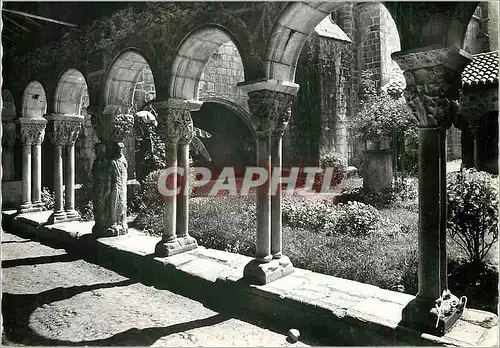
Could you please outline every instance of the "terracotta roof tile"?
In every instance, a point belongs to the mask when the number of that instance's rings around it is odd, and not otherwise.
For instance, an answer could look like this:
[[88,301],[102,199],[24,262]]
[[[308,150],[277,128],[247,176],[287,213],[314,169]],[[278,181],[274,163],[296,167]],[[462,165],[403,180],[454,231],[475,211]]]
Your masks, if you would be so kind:
[[472,61],[466,67],[462,73],[462,85],[471,85],[482,84],[497,83],[499,74],[499,54],[497,50],[492,52],[482,53],[474,55]]

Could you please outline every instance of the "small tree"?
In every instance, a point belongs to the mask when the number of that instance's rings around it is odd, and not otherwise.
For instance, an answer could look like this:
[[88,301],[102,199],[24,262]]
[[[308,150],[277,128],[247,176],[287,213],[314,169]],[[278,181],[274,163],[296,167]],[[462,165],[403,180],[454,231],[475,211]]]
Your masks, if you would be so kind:
[[448,231],[453,240],[464,250],[469,260],[473,264],[480,264],[490,249],[498,241],[498,182],[489,173],[476,171],[476,169],[472,168],[448,174],[447,181],[448,205]]
[[372,142],[376,149],[380,149],[381,142],[384,138],[388,138],[396,135],[404,137],[416,132],[416,123],[412,114],[403,97],[398,98],[394,98],[384,91],[377,91],[375,83],[371,78],[372,73],[364,71],[362,74],[360,100],[360,106],[358,111],[353,118],[351,122],[351,128],[356,136],[358,138],[364,142],[366,147],[368,142]]

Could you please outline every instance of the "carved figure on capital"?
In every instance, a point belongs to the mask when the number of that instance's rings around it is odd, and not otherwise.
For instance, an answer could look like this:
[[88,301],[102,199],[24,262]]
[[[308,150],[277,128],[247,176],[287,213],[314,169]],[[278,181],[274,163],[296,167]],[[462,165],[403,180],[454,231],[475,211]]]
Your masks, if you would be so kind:
[[22,143],[26,145],[38,145],[42,143],[44,138],[46,125],[43,123],[21,123],[21,129],[20,138]]
[[75,143],[80,131],[81,127],[81,121],[55,120],[54,120],[51,127],[49,129],[48,136],[52,143],[56,145],[71,145]]
[[404,75],[406,79],[407,85],[404,95],[410,108],[415,116],[420,127],[433,127],[448,128],[452,125],[457,108],[457,104],[460,73],[447,68],[442,65],[428,67],[405,71]]
[[101,114],[95,111],[96,107],[90,110],[91,116],[91,122],[99,139],[103,142],[122,142],[131,131],[134,123],[134,118],[130,111],[132,107],[128,107],[117,105],[107,105],[104,109]]
[[291,105],[294,97],[289,94],[268,90],[256,90],[248,93],[249,97],[248,102],[250,110],[252,114],[252,121],[258,135],[269,135],[274,132],[283,133],[287,126],[291,115]]
[[171,102],[158,102],[153,105],[158,115],[158,133],[166,140],[172,142],[185,143],[189,144],[194,137],[194,127],[191,115],[191,111],[188,105],[183,105],[181,101],[175,102],[169,101]]

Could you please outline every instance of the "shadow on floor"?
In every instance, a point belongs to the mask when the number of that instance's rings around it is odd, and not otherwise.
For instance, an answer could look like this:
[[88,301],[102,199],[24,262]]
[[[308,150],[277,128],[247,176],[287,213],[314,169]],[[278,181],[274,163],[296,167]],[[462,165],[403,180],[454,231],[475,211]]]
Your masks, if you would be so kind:
[[[1,265],[6,268],[24,265],[30,265],[54,262],[67,262],[82,259],[87,262],[101,266],[114,271],[129,279],[119,282],[67,287],[59,287],[36,294],[18,294],[2,293],[2,310],[4,331],[6,336],[4,345],[71,346],[146,346],[152,344],[161,337],[199,327],[210,326],[234,318],[275,332],[286,336],[289,327],[284,323],[279,323],[268,318],[258,318],[248,313],[242,313],[226,306],[212,305],[199,296],[186,289],[203,289],[214,284],[197,284],[206,281],[194,277],[190,280],[185,279],[185,275],[177,275],[167,281],[158,279],[154,273],[146,270],[138,274],[126,265],[119,265],[115,262],[110,265],[103,261],[94,248],[67,249],[68,254],[38,257],[14,260],[7,260]],[[132,328],[105,339],[75,342],[46,338],[33,331],[29,326],[29,319],[32,313],[40,306],[67,299],[84,292],[99,289],[130,285],[140,283],[162,290],[167,290],[202,303],[206,307],[221,314],[212,317],[185,323],[164,327],[152,327],[141,329]],[[300,341],[306,344],[314,346],[334,346],[327,332],[323,338],[307,334],[304,326]],[[35,241],[52,247],[53,241]],[[145,258],[153,258],[152,253]],[[57,250],[62,248],[54,245]]]
[[70,262],[75,261],[81,259],[75,255],[65,254],[60,255],[42,256],[18,259],[8,260],[2,260],[2,268],[8,268],[20,266],[35,265],[52,263],[63,262]]
[[21,243],[34,242],[30,240],[13,240],[11,241],[2,241],[1,244],[6,244],[17,243]]

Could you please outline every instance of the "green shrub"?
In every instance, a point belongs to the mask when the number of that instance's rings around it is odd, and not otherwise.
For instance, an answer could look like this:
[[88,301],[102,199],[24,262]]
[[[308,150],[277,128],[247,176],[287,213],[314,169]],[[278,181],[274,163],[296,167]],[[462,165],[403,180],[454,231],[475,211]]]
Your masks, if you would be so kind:
[[409,178],[401,180],[403,182],[397,182],[394,189],[398,199],[402,201],[409,200],[413,200],[417,199],[419,194],[418,179],[414,178]]
[[282,208],[283,222],[292,227],[309,229],[313,231],[320,231],[328,227],[329,229],[335,222],[335,213],[337,209],[331,200],[323,199],[306,199],[298,197],[289,196],[282,199]]
[[366,236],[376,231],[382,227],[382,217],[375,207],[358,202],[348,202],[347,204],[339,203],[338,206],[338,213],[335,224],[335,230],[339,233],[346,233],[353,236]]
[[449,173],[447,177],[448,209],[448,232],[453,239],[463,250],[471,263],[480,263],[484,258],[490,249],[498,241],[498,184],[497,179],[493,180],[493,176],[485,172],[479,172],[472,168],[456,172]]
[[192,199],[190,205],[190,214],[189,227],[190,235],[197,239],[198,243],[203,246],[229,252],[237,253],[251,257],[255,255],[256,246],[255,235],[256,228],[255,201],[254,197],[215,196],[217,197],[201,197]]
[[324,154],[320,156],[320,166],[323,170],[326,168],[333,168],[333,174],[332,179],[330,185],[333,186],[340,184],[346,177],[347,173],[348,162],[346,158],[339,153],[332,152],[330,153]]
[[48,187],[43,187],[41,193],[41,202],[42,200],[44,210],[52,210],[54,209],[55,201],[55,193],[47,188]]
[[387,208],[392,206],[396,200],[396,194],[394,188],[380,189],[370,189],[361,187],[361,188],[349,190],[342,193],[342,195],[336,198],[337,202],[342,203],[346,203],[350,201],[358,202],[370,205],[375,207],[379,209]]
[[157,190],[157,180],[162,170],[156,170],[145,177],[138,192],[133,201],[134,210],[137,214],[137,215],[133,224],[147,232],[153,233],[153,231],[161,231],[163,224],[162,218],[163,214],[164,198]]
[[85,205],[81,206],[77,206],[76,209],[79,213],[82,219],[82,221],[93,221],[94,219],[93,205],[92,201],[88,201]]

